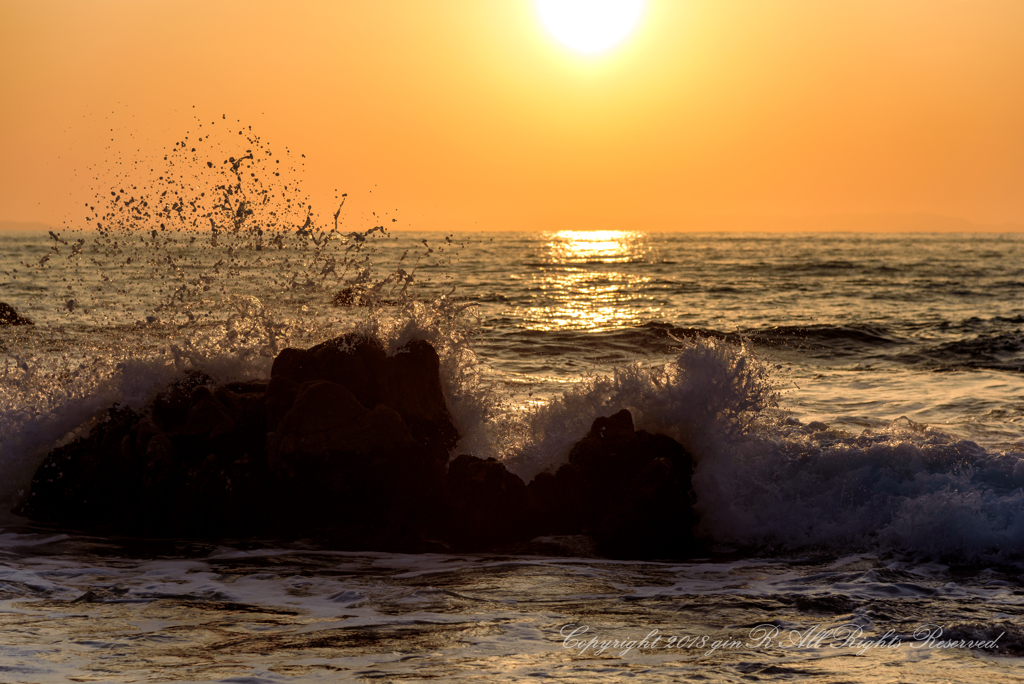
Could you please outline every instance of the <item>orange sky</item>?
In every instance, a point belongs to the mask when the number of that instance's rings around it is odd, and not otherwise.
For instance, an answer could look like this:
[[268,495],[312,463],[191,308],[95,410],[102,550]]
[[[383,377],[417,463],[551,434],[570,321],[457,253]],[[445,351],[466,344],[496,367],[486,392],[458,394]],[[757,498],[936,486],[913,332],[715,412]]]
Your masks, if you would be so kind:
[[597,57],[577,56],[545,33],[530,2],[522,0],[339,0],[335,2],[244,2],[0,0],[0,220],[60,223],[81,218],[80,206],[94,195],[87,169],[128,153],[156,156],[194,127],[193,117],[239,119],[273,144],[305,154],[304,187],[326,217],[336,189],[348,193],[352,214],[387,211],[401,229],[476,229],[628,228],[654,230],[787,227],[787,217],[803,217],[800,227],[867,225],[879,214],[935,214],[983,224],[1024,224],[1024,1],[1012,0],[650,0],[639,28],[623,45]]

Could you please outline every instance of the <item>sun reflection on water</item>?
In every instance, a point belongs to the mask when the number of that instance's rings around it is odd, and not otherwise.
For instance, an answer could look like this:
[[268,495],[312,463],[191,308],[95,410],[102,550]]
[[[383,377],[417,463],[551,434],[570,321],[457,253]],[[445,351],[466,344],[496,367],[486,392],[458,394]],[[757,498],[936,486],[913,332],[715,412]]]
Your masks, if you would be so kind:
[[548,235],[544,246],[552,263],[564,264],[627,263],[643,257],[644,233],[625,231],[573,231],[567,230]]
[[536,255],[530,289],[532,302],[524,311],[527,327],[534,330],[584,330],[596,332],[635,325],[656,317],[661,308],[643,302],[642,289],[651,279],[643,272],[651,249],[645,233],[630,231],[566,231],[546,235]]

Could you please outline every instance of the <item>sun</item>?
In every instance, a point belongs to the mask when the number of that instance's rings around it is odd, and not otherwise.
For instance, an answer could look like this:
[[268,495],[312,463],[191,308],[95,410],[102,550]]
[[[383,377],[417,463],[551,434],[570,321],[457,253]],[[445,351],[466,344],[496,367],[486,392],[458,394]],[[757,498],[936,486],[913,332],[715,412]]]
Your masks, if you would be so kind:
[[636,27],[644,8],[645,0],[536,0],[537,9],[542,23],[557,40],[576,51],[591,55],[603,52],[622,41]]

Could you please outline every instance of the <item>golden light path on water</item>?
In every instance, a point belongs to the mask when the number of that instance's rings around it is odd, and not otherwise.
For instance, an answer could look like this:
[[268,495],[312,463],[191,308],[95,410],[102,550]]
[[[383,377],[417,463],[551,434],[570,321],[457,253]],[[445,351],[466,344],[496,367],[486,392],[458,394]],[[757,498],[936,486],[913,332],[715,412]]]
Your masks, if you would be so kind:
[[551,234],[546,245],[553,263],[588,263],[599,260],[605,263],[618,263],[627,262],[635,255],[638,241],[643,237],[643,233],[623,231],[573,231],[567,230]]
[[545,331],[566,330],[584,330],[597,332],[640,324],[657,316],[660,309],[649,304],[640,305],[641,289],[651,280],[628,266],[646,261],[649,250],[645,234],[634,231],[578,231],[566,230],[546,235],[541,246],[530,289],[534,291],[534,305],[524,312],[528,329]]

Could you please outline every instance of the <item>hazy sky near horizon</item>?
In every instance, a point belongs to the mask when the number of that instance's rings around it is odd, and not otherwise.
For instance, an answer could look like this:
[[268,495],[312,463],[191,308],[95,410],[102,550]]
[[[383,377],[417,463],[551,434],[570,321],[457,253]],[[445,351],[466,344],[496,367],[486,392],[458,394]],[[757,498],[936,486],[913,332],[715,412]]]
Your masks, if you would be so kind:
[[1024,223],[1024,3],[1019,0],[649,0],[635,32],[617,47],[596,56],[579,55],[549,36],[528,0],[345,0],[337,2],[248,2],[0,0],[0,221],[76,222],[102,182],[93,179],[116,159],[157,160],[201,120],[239,121],[301,161],[304,188],[326,219],[336,191],[348,193],[352,216],[386,212],[400,220],[393,227],[419,229],[689,228],[722,227],[736,217],[927,213],[961,217],[977,224]]

